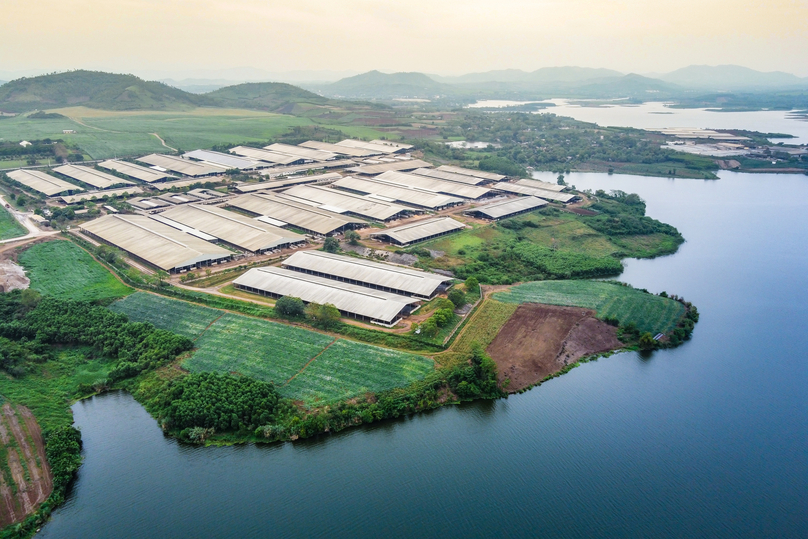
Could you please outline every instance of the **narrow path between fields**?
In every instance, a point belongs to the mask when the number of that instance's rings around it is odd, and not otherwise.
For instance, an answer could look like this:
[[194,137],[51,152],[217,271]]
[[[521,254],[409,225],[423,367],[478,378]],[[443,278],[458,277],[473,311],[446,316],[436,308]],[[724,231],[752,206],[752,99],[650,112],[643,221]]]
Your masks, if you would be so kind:
[[222,312],[222,314],[210,323],[207,327],[203,329],[197,337],[193,339],[193,342],[195,342],[214,324],[226,314],[228,314],[226,312]]
[[284,383],[281,387],[285,387],[287,385],[295,378],[300,374],[312,363],[318,358],[336,342],[340,339],[336,338],[324,348],[316,355],[303,366],[297,373]]
[[119,131],[114,131],[100,128],[86,124],[74,117],[69,117],[69,119],[77,123],[78,124],[98,131],[114,133],[123,133]]
[[163,146],[172,150],[173,151],[178,151],[177,149],[169,146],[166,143],[157,133],[149,133],[154,136],[160,141]]

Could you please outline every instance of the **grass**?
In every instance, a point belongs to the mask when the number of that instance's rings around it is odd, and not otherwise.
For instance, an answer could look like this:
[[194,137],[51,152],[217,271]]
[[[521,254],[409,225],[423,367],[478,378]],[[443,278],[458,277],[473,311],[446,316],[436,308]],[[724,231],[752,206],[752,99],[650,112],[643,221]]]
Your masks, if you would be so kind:
[[639,330],[654,333],[667,332],[673,329],[685,311],[685,307],[676,301],[651,294],[612,282],[579,280],[577,281],[541,281],[515,286],[508,291],[494,294],[494,298],[502,302],[515,304],[528,303],[538,303],[584,307],[595,310],[599,317],[616,317],[622,325],[634,322]]
[[280,391],[286,396],[309,403],[321,403],[342,400],[369,392],[376,392],[404,386],[421,379],[434,369],[434,362],[425,357],[344,340],[337,340]]
[[0,240],[8,239],[23,236],[28,233],[27,229],[20,224],[5,208],[0,208]]
[[143,292],[137,292],[112,304],[109,309],[127,315],[130,320],[140,322],[150,322],[160,329],[164,329],[192,339],[198,338],[205,329],[224,313],[218,310]]
[[44,295],[50,295],[63,299],[92,301],[123,297],[131,293],[132,289],[118,281],[112,274],[85,251],[72,242],[66,241],[52,241],[33,245],[19,255],[19,263],[24,267],[31,282],[31,287]]
[[517,305],[486,299],[457,338],[451,349],[452,352],[469,353],[474,342],[485,348],[492,342],[502,327],[516,310]]

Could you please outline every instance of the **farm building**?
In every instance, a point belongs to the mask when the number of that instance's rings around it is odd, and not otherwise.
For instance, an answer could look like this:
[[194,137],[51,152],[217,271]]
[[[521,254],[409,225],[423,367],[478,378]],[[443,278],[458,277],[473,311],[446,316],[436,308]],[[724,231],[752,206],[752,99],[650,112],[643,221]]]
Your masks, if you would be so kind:
[[290,225],[316,235],[327,235],[332,233],[365,225],[364,221],[319,208],[272,193],[258,193],[243,195],[228,202],[229,206],[248,213],[270,219],[278,226]]
[[173,207],[161,213],[160,217],[212,236],[227,244],[239,249],[256,253],[262,253],[269,250],[288,247],[289,245],[305,242],[304,237],[278,227],[214,206],[204,206],[193,204],[188,204],[180,206]]
[[490,194],[491,190],[483,187],[438,179],[395,171],[389,171],[373,178],[377,181],[395,184],[405,187],[413,187],[457,197],[476,200]]
[[126,200],[126,203],[135,208],[148,211],[169,207],[175,205],[172,203],[156,197],[142,198],[136,197]]
[[406,145],[399,145],[395,146],[388,141],[380,141],[368,142],[351,139],[346,139],[336,144],[345,147],[358,148],[373,151],[379,154],[388,154],[397,153],[412,148],[412,146]]
[[306,148],[319,150],[350,157],[368,157],[379,154],[381,152],[359,148],[354,148],[330,143],[315,141],[308,141],[300,144],[299,146]]
[[388,147],[395,150],[395,152],[405,152],[413,148],[413,145],[397,142],[387,140],[375,139],[368,144],[379,145],[384,147]]
[[107,190],[102,192],[96,191],[83,193],[75,195],[64,195],[59,197],[65,204],[74,204],[92,200],[95,199],[100,201],[104,199],[104,197],[112,198],[140,194],[143,192],[141,188],[137,186],[131,186],[133,187]]
[[332,304],[346,317],[351,317],[387,326],[395,325],[401,317],[409,314],[418,305],[418,300],[382,291],[277,267],[263,267],[250,270],[233,282],[236,289],[276,298],[287,296],[297,297],[307,303]]
[[279,143],[275,143],[263,148],[266,150],[301,158],[310,161],[327,161],[338,157],[334,153],[321,150],[290,145]]
[[370,235],[381,240],[403,246],[418,242],[429,240],[464,229],[465,225],[449,217],[438,217],[407,224],[398,227],[381,230]]
[[343,177],[338,173],[327,173],[315,175],[307,175],[263,182],[241,182],[236,185],[235,190],[242,193],[247,193],[265,190],[274,190],[286,188],[294,185],[327,183]]
[[99,171],[89,167],[81,167],[68,164],[54,168],[53,171],[98,189],[107,189],[117,185],[133,185],[133,182]]
[[140,181],[151,183],[174,178],[176,178],[164,172],[123,161],[113,160],[108,160],[98,164],[100,167],[118,172]]
[[48,196],[53,196],[62,193],[70,193],[84,191],[81,187],[52,176],[40,171],[32,170],[24,170],[20,169],[5,173],[9,178],[33,190],[44,194]]
[[464,212],[470,215],[486,219],[495,220],[511,217],[537,209],[546,206],[547,202],[535,197],[519,197],[511,199],[480,206]]
[[293,175],[301,173],[307,173],[313,171],[317,171],[325,169],[331,169],[348,167],[356,164],[356,162],[350,159],[341,159],[300,165],[277,167],[262,170],[259,172],[262,176],[266,176],[270,178]]
[[378,221],[386,221],[401,217],[412,209],[401,205],[343,191],[326,187],[303,185],[297,185],[283,192],[284,198],[291,197],[315,206],[342,214],[346,214]]
[[470,185],[480,185],[486,183],[489,181],[482,178],[460,174],[453,173],[441,170],[428,168],[420,168],[411,172],[411,174],[455,182]]
[[319,251],[297,251],[283,263],[283,267],[292,270],[397,294],[417,297],[423,299],[431,299],[436,293],[446,289],[446,284],[452,278],[423,271]]
[[223,167],[229,169],[252,170],[259,166],[257,161],[252,160],[214,151],[204,150],[194,150],[183,154],[183,158],[197,160],[214,166]]
[[104,216],[90,222],[80,225],[82,231],[94,238],[116,247],[126,252],[131,256],[149,265],[171,273],[184,271],[228,261],[232,258],[232,253],[226,249],[142,215],[117,215]]
[[305,160],[304,158],[262,149],[243,146],[237,146],[229,150],[229,152],[235,154],[254,160],[266,162],[275,165],[287,165],[302,164]]
[[174,156],[159,154],[151,154],[146,156],[137,159],[137,160],[162,169],[172,171],[186,176],[199,177],[220,174],[226,170],[226,167],[210,165]]
[[432,167],[430,163],[417,159],[410,159],[406,160],[399,160],[378,164],[362,165],[346,169],[353,173],[369,175],[377,175],[389,171],[406,171],[421,168]]
[[502,182],[493,184],[491,188],[510,193],[536,197],[551,201],[566,203],[570,202],[576,198],[576,195],[541,189],[525,186],[517,183]]
[[518,185],[522,185],[533,188],[551,191],[560,192],[567,188],[566,186],[538,180],[528,179],[521,179],[516,182]]
[[437,170],[474,177],[493,182],[503,181],[507,176],[488,172],[449,165],[442,165],[437,168]]
[[361,194],[387,202],[395,202],[430,210],[437,210],[464,203],[462,199],[425,190],[411,187],[405,187],[368,178],[356,178],[348,176],[336,181],[332,185],[344,190]]

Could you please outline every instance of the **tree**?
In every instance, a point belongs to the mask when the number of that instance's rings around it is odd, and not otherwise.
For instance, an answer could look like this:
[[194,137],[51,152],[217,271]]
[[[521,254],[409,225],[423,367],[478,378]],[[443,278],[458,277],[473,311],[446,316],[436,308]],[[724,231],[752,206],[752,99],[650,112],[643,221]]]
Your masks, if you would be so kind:
[[333,237],[326,238],[323,246],[323,250],[327,252],[334,253],[338,252],[340,248],[339,243],[337,239]]
[[305,306],[303,301],[299,298],[291,296],[283,296],[276,301],[275,308],[281,315],[292,317],[297,317],[305,314]]
[[312,302],[305,309],[305,313],[316,323],[324,327],[329,327],[337,323],[341,317],[339,310],[333,304],[326,304],[322,305]]
[[479,282],[477,278],[473,276],[466,278],[465,284],[465,288],[467,293],[473,292],[477,290],[479,286]]
[[433,318],[429,318],[421,324],[420,329],[421,329],[421,333],[427,337],[434,337],[438,332],[438,327],[436,322]]
[[657,343],[654,339],[650,332],[645,332],[640,336],[639,341],[639,345],[642,350],[651,350],[655,348]]
[[352,245],[359,245],[360,236],[357,232],[353,230],[350,230],[345,233],[345,237],[349,244]]
[[448,294],[448,299],[454,304],[455,308],[459,308],[466,304],[466,298],[464,292],[458,288],[453,288]]
[[157,282],[158,287],[162,287],[163,285],[164,280],[167,279],[169,274],[163,270],[158,269],[155,274]]

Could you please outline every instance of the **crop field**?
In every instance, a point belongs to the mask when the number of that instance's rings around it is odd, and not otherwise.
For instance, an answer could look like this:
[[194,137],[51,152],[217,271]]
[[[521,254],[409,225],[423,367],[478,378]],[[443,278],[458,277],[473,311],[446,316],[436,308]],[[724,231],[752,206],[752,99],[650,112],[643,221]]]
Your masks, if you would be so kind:
[[342,400],[371,391],[376,392],[404,386],[421,379],[434,369],[434,363],[431,359],[421,356],[340,339],[335,342],[285,386],[279,389],[284,396],[301,400],[309,404],[322,403]]
[[70,241],[51,241],[34,245],[19,255],[19,263],[24,267],[31,282],[31,287],[44,295],[51,295],[58,298],[88,301],[122,297],[127,295],[133,291],[118,280],[105,268],[82,249]]
[[156,327],[196,340],[206,328],[217,319],[222,316],[223,312],[218,310],[143,292],[137,292],[112,304],[110,309],[128,316],[131,321],[140,322],[150,322]]
[[26,235],[28,232],[8,211],[0,207],[0,240],[8,239]]
[[466,353],[470,352],[472,344],[476,342],[484,348],[488,346],[517,309],[518,305],[510,303],[502,303],[488,298],[479,308],[467,325],[462,329],[460,334],[451,348],[453,352]]
[[494,294],[494,298],[502,302],[515,304],[532,303],[585,307],[595,310],[599,317],[615,317],[623,325],[633,322],[642,332],[667,332],[673,329],[685,310],[684,306],[676,301],[640,291],[627,286],[609,282],[577,280],[573,281],[539,281],[516,286],[507,291]]

